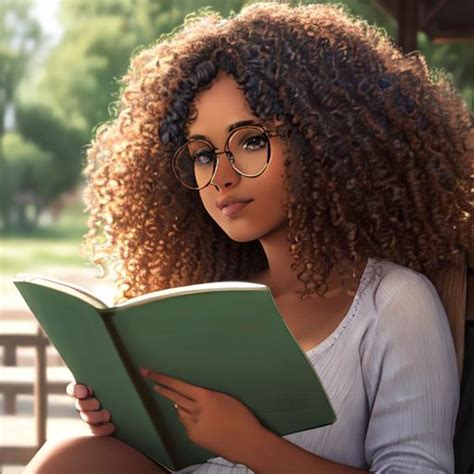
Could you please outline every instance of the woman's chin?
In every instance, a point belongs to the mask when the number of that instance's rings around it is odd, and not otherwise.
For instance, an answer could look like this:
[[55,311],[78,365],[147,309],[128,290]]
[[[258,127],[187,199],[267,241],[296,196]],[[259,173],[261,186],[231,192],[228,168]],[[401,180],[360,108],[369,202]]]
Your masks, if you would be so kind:
[[249,228],[245,230],[238,231],[235,229],[229,229],[229,226],[221,226],[222,229],[227,235],[231,240],[242,243],[247,243],[259,239],[261,233],[256,233],[254,229],[253,230]]

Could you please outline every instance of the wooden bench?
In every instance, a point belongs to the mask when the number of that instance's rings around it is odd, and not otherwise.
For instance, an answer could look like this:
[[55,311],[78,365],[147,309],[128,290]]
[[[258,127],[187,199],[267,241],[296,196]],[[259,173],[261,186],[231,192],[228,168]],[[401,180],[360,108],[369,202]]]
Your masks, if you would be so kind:
[[[3,366],[0,370],[0,393],[7,395],[30,394],[34,394],[34,385],[36,374],[36,368],[20,366],[12,367]],[[67,367],[46,367],[46,392],[54,394],[66,394],[66,385],[75,380],[74,376]]]
[[[0,464],[26,464],[46,441],[47,403],[47,393],[56,393],[66,394],[65,390],[68,383],[75,379],[72,374],[66,366],[52,367],[47,367],[46,350],[50,343],[42,330],[35,321],[11,321],[1,320],[0,346],[3,346],[3,366],[0,366],[0,391],[3,395],[4,401],[4,414],[14,414],[16,410],[16,395],[21,394],[34,394],[34,407],[36,431],[36,446],[26,447],[2,446],[0,450]],[[17,365],[17,347],[35,347],[35,365],[27,367]]]
[[[8,367],[17,367],[17,347],[31,347],[35,348],[35,361],[40,357],[39,363],[43,363],[42,358],[44,354],[44,366],[46,366],[46,348],[49,344],[49,341],[44,334],[39,326],[33,321],[2,321],[0,332],[0,344],[3,348],[3,363],[2,370]],[[1,393],[3,393],[5,414],[14,414],[16,411],[16,395],[14,390],[6,390]],[[31,384],[32,388],[35,379],[31,378]]]

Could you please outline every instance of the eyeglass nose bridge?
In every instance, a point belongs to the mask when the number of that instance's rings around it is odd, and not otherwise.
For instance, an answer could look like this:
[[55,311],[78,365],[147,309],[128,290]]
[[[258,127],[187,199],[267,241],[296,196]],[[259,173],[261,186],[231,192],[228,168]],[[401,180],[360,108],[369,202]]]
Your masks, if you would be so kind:
[[208,185],[213,183],[212,182],[214,179],[217,172],[218,164],[217,156],[220,155],[225,154],[227,158],[235,172],[236,172],[240,175],[242,175],[239,170],[234,167],[234,164],[235,160],[234,156],[230,150],[227,150],[217,151],[217,149],[214,149],[214,154],[216,158],[214,165],[214,170],[212,174],[212,176],[208,184]]
[[215,155],[218,156],[216,155],[226,154],[230,160],[234,158],[232,152],[230,150],[226,151],[226,150],[221,151],[217,151],[217,149],[216,149],[214,150],[213,150]]

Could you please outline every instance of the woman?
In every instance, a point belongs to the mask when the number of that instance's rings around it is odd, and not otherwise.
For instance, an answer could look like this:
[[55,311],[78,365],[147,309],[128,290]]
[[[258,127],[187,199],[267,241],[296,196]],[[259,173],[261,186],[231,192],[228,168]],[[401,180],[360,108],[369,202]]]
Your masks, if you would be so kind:
[[[265,473],[454,472],[452,441],[459,398],[459,383],[453,343],[443,306],[429,278],[461,249],[473,249],[472,204],[469,200],[469,170],[464,143],[473,121],[468,109],[445,76],[432,76],[420,54],[403,56],[385,35],[336,6],[265,3],[252,5],[227,20],[214,13],[188,18],[183,28],[136,55],[126,76],[118,116],[100,129],[88,153],[86,200],[92,217],[85,245],[96,263],[118,262],[119,299],[125,299],[154,290],[205,282],[239,279],[268,285],[289,329],[312,362],[327,391],[339,419],[332,425],[280,437],[265,429],[248,408],[232,396],[193,385],[153,371],[146,376],[157,382],[157,395],[171,399],[191,441],[217,454],[209,462],[180,471],[201,473],[252,472]],[[67,390],[94,436],[46,444],[27,467],[36,472],[162,472],[161,468],[134,449],[112,437],[114,419],[93,395],[93,387],[71,384]]]

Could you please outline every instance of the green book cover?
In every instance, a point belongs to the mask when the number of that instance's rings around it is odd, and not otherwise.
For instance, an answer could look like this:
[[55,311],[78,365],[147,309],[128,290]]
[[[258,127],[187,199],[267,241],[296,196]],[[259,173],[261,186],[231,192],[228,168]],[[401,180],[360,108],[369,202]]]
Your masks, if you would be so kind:
[[281,436],[326,425],[335,421],[335,414],[325,391],[308,357],[300,347],[285,323],[267,286],[248,282],[230,281],[192,285],[159,291],[131,299],[111,308],[84,289],[48,278],[21,275],[13,281],[31,310],[77,381],[94,388],[94,395],[111,414],[111,422],[117,427],[113,435],[132,446],[168,470],[179,470],[191,465],[199,464],[219,455],[196,445],[189,439],[172,402],[153,390],[154,382],[142,376],[138,370],[143,367],[184,380],[189,383],[229,394],[246,404],[266,428]]

